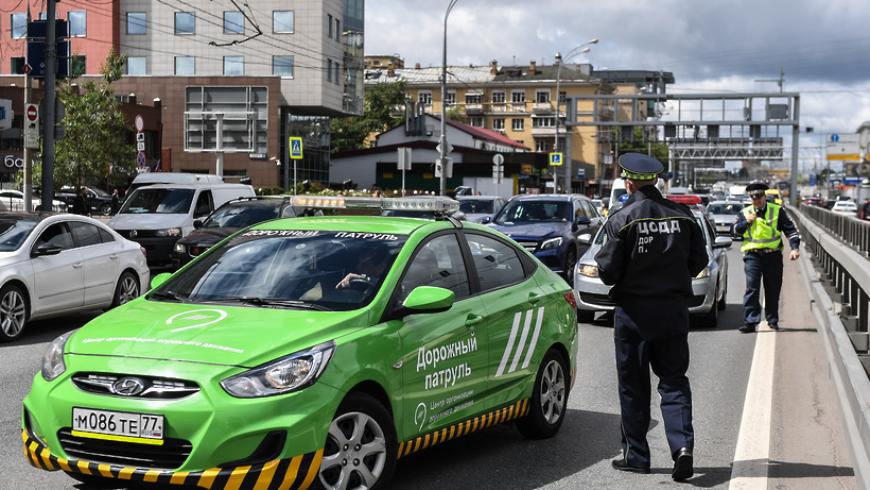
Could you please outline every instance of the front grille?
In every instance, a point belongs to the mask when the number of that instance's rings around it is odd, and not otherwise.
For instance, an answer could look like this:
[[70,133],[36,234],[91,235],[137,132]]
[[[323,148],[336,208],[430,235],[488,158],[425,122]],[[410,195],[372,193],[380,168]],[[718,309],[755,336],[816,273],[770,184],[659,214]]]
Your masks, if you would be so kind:
[[164,439],[163,446],[158,446],[84,438],[73,436],[69,428],[65,428],[58,431],[58,437],[63,450],[68,456],[95,462],[158,469],[175,469],[181,466],[189,456],[192,451],[192,446],[189,441],[178,439]]
[[136,236],[131,237],[131,232],[135,230],[115,230],[125,238],[129,239],[134,240],[141,238],[152,238],[157,236],[156,234],[157,230],[136,230]]
[[[140,398],[163,399],[176,399],[185,397],[198,392],[200,388],[196,383],[184,380],[147,376],[100,373],[77,373],[71,378],[78,388],[91,393],[119,396],[128,396]],[[126,377],[135,378],[143,382],[142,391],[134,395],[123,395],[115,391],[114,386],[117,381]]]
[[530,252],[534,252],[537,248],[538,246],[538,242],[534,241],[518,241],[517,243]]
[[615,307],[616,303],[607,295],[594,294],[588,293],[580,293],[580,298],[583,303],[611,307]]

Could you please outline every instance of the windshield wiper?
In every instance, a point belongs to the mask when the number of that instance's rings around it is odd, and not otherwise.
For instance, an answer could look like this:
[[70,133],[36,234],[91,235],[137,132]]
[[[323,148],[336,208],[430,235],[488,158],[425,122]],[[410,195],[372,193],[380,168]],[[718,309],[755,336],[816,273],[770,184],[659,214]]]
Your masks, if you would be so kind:
[[304,309],[308,309],[320,311],[332,311],[331,309],[317,304],[301,301],[274,299],[270,298],[252,297],[241,297],[237,298],[226,298],[210,301],[217,302],[236,302],[254,306],[267,307],[278,307]]
[[173,291],[168,290],[166,291],[157,291],[149,295],[149,299],[154,298],[165,299],[177,302],[184,302],[190,298]]

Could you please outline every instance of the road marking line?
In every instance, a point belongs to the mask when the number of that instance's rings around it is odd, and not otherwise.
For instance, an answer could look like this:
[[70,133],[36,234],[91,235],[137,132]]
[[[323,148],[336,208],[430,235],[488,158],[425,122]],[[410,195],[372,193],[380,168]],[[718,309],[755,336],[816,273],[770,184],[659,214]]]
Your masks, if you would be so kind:
[[734,490],[768,489],[768,469],[770,449],[771,420],[776,347],[776,333],[768,327],[767,321],[759,324],[744,404],[737,444],[733,460],[731,477],[729,488]]

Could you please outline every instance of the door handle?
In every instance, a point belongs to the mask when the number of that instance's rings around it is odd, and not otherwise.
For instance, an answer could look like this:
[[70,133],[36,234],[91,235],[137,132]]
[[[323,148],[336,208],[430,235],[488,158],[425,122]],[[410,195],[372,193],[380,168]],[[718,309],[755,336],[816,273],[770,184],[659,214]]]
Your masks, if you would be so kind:
[[72,266],[74,269],[78,269],[82,267],[84,263],[80,262],[72,265]]
[[528,296],[528,302],[532,304],[536,304],[542,299],[542,295],[539,294],[535,292],[530,292]]
[[109,257],[112,260],[116,260],[118,259],[118,255],[116,254],[110,254]]
[[475,326],[482,322],[484,318],[481,316],[473,314],[469,314],[465,322],[466,327],[470,328]]

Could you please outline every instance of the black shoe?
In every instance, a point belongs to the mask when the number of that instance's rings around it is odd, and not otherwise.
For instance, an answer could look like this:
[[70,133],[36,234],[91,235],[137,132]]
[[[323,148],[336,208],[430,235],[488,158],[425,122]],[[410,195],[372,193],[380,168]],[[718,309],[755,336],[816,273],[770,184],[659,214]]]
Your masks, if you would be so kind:
[[673,480],[678,481],[683,481],[692,477],[694,473],[693,468],[693,457],[691,452],[687,448],[682,448],[676,457],[672,473]]
[[650,472],[650,467],[643,467],[633,466],[627,463],[627,461],[622,457],[611,460],[613,468],[619,471],[632,472],[632,473],[649,474]]
[[741,333],[752,333],[756,332],[756,325],[755,325],[748,324],[743,326],[738,329]]
[[774,330],[779,330],[779,326],[778,323],[774,322],[775,323],[768,323],[769,328],[773,329]]

